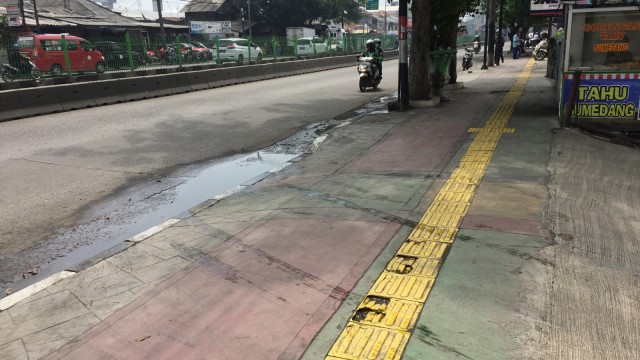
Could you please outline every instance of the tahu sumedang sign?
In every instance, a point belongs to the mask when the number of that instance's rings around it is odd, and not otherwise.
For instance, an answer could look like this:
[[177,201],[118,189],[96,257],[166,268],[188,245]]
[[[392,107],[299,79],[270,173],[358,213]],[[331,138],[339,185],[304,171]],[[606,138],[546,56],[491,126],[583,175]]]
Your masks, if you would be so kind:
[[[640,75],[636,73],[612,73],[610,74],[584,74],[581,78],[572,116],[580,118],[585,118],[605,120],[626,119],[640,120]],[[562,108],[566,107],[567,102],[571,90],[573,75],[566,73],[564,88]]]
[[539,16],[563,16],[563,6],[559,0],[530,0],[530,15]]

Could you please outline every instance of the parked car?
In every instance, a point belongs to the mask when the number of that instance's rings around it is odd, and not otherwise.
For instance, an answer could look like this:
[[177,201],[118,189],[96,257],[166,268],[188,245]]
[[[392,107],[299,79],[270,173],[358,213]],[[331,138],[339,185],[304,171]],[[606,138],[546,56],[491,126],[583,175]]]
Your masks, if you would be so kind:
[[238,38],[228,38],[219,40],[219,52],[221,61],[235,61],[239,63],[242,63],[250,58],[253,60],[261,61],[263,57],[263,50],[255,44],[246,39]]
[[[21,53],[29,57],[41,72],[49,72],[54,76],[60,76],[67,68],[63,47],[61,34],[31,34],[19,36],[16,42]],[[77,72],[94,71],[98,73],[104,72],[106,68],[106,61],[102,54],[88,41],[82,38],[66,34],[65,39],[71,71]]]
[[205,55],[206,59],[211,60],[214,58],[213,54],[213,50],[208,47],[202,43],[200,42],[193,42],[193,41],[189,43],[193,46],[194,51],[203,53]]
[[327,45],[322,38],[316,36],[312,37],[304,37],[297,40],[297,55],[312,55],[326,53],[327,51]]
[[[104,41],[99,41],[94,43],[96,49],[101,52],[105,59],[107,66],[113,68],[130,67],[128,53],[126,45],[120,44],[116,42]],[[146,59],[136,51],[132,51],[132,56],[134,61],[134,65],[137,66],[147,63]]]

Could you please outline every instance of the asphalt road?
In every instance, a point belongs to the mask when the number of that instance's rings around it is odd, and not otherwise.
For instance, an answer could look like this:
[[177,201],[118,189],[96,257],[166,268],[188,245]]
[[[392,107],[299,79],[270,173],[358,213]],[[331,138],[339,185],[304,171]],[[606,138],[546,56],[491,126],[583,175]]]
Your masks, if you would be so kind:
[[[397,61],[387,61],[385,76],[379,90],[358,91],[356,66],[323,72],[251,83],[160,98],[35,117],[0,123],[0,260],[0,286],[8,286],[24,277],[37,279],[44,274],[32,275],[34,267],[46,268],[47,263],[93,241],[87,234],[68,237],[70,244],[49,244],[52,237],[69,232],[75,227],[103,218],[115,209],[132,205],[137,201],[176,184],[165,176],[187,166],[230,155],[261,149],[287,137],[313,123],[335,118],[397,89]],[[115,196],[128,192],[129,197]]]

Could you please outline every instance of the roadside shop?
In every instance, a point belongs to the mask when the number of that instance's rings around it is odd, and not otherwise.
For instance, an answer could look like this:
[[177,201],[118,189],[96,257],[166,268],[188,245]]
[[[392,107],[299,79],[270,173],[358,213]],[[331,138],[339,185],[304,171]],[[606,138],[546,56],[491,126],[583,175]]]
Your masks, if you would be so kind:
[[563,70],[564,78],[561,95],[560,117],[564,116],[567,105],[572,106],[571,121],[578,125],[617,131],[640,131],[640,0],[578,0],[564,2],[566,14],[566,45],[564,53]]

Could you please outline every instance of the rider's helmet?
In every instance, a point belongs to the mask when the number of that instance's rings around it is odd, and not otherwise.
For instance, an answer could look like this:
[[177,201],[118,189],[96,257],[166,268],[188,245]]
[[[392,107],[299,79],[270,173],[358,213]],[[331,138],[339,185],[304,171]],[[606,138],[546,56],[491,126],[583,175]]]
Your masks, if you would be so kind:
[[376,48],[380,48],[381,46],[381,40],[377,38],[373,40],[376,47]]
[[375,51],[375,45],[374,40],[369,39],[369,40],[366,41],[366,47],[368,51]]

